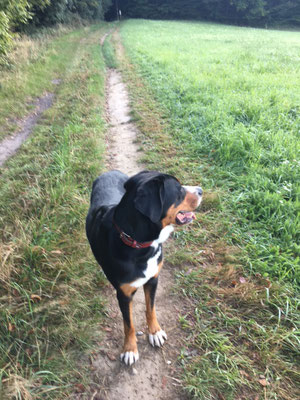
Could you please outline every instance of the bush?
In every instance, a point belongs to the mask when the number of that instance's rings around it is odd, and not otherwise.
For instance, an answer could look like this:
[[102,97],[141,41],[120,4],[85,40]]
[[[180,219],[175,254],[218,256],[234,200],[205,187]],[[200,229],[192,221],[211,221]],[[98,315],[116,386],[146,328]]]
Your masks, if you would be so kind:
[[5,57],[10,47],[12,39],[11,35],[9,31],[9,20],[6,14],[2,11],[0,11],[0,64],[4,62]]

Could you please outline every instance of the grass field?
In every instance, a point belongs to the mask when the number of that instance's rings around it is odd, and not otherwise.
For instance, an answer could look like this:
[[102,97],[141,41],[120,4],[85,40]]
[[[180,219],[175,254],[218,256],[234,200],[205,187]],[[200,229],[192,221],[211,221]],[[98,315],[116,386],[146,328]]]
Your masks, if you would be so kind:
[[[63,29],[36,42],[28,39],[12,57],[14,63],[11,70],[1,72],[0,103],[1,138],[14,131],[15,118],[23,117],[32,108],[32,101],[46,91],[55,91],[55,102],[40,120],[31,136],[16,155],[1,169],[0,178],[0,338],[0,399],[65,399],[79,395],[91,384],[89,364],[83,361],[101,339],[101,324],[105,315],[105,302],[100,293],[105,281],[87,247],[84,226],[92,180],[103,168],[104,137],[105,125],[101,115],[104,105],[104,64],[122,68],[130,88],[134,109],[133,116],[142,131],[139,140],[145,153],[144,160],[149,167],[172,173],[188,184],[202,184],[206,194],[201,213],[193,225],[176,231],[174,250],[168,257],[168,263],[174,266],[177,282],[174,293],[182,299],[182,313],[178,316],[182,327],[184,344],[179,356],[184,389],[191,398],[203,400],[295,400],[299,395],[299,317],[295,286],[299,275],[298,243],[299,221],[297,213],[299,188],[299,144],[297,140],[299,120],[299,43],[296,32],[266,31],[209,24],[150,21],[127,21],[119,27],[126,52],[122,52],[114,39],[116,54],[109,39],[105,42],[102,56],[99,45],[100,37],[112,26],[104,23],[76,30]],[[51,79],[61,79],[61,85],[53,87]]]
[[300,176],[299,172],[300,68],[299,58],[300,50],[299,36],[297,32],[266,31],[257,29],[230,27],[213,24],[131,21],[122,26],[122,36],[129,55],[139,67],[140,74],[147,80],[171,125],[173,138],[191,158],[198,161],[198,173],[202,180],[206,178],[205,187],[221,188],[224,203],[233,212],[235,223],[229,227],[232,242],[246,247],[249,256],[247,262],[249,270],[292,282],[299,282],[300,277],[299,260],[299,188]]
[[[88,208],[90,187],[95,176],[102,170],[103,134],[105,125],[102,116],[104,97],[104,63],[99,42],[107,27],[104,23],[76,30],[60,31],[53,37],[48,37],[46,43],[32,44],[37,49],[36,58],[19,60],[12,71],[6,71],[2,76],[0,121],[11,114],[16,117],[26,111],[27,105],[26,101],[42,94],[44,90],[53,90],[52,79],[59,78],[61,83],[56,89],[54,104],[42,117],[28,140],[14,157],[7,162],[0,174],[0,223],[1,227],[0,264],[0,399],[62,399],[84,385],[88,377],[79,361],[100,336],[99,326],[103,318],[104,305],[99,290],[104,281],[101,273],[87,249],[84,227],[85,216]],[[10,132],[3,123],[3,137]]]
[[142,132],[140,142],[146,154],[145,160],[151,168],[169,171],[188,184],[202,184],[206,195],[198,222],[175,234],[177,251],[167,257],[177,276],[177,294],[181,295],[185,307],[180,319],[186,338],[179,360],[183,370],[184,389],[195,399],[291,400],[299,397],[299,301],[297,297],[297,284],[299,277],[299,59],[300,44],[297,32],[270,31],[200,23],[129,20],[121,26],[120,33],[127,55],[119,58],[131,91],[135,118]]

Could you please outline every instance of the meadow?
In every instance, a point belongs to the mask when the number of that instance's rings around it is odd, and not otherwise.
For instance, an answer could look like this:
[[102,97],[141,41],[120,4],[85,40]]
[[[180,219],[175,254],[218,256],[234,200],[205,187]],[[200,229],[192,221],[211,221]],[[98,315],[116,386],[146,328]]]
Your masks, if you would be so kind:
[[120,26],[120,36],[125,48],[125,56],[120,55],[121,65],[132,94],[133,116],[141,131],[140,144],[145,153],[144,160],[150,168],[168,171],[189,184],[201,184],[205,193],[202,209],[193,225],[175,233],[175,248],[166,261],[173,266],[177,281],[175,293],[181,297],[184,306],[179,318],[184,334],[184,344],[178,361],[182,367],[183,388],[194,399],[248,399],[291,400],[298,397],[299,367],[299,299],[298,294],[299,268],[299,36],[297,32],[263,30],[204,23],[164,21],[128,20]]
[[300,66],[299,62],[300,44],[298,32],[271,31],[210,24],[132,20],[123,25],[121,32],[127,51],[132,61],[138,65],[139,72],[152,88],[155,98],[163,109],[172,129],[172,137],[190,158],[198,161],[198,173],[207,188],[219,188],[222,192],[223,202],[232,212],[235,223],[229,228],[232,242],[245,246],[249,257],[247,263],[249,270],[295,283],[299,282],[299,227],[299,177]]

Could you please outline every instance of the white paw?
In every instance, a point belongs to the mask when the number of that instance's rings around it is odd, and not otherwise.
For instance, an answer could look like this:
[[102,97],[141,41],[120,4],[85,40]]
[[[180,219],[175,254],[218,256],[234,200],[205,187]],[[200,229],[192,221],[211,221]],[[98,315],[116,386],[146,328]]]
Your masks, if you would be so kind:
[[137,351],[136,353],[129,351],[131,352],[126,352],[121,354],[120,357],[121,361],[125,363],[125,364],[130,366],[137,361],[138,361],[139,357],[139,355]]
[[167,338],[167,334],[162,330],[159,331],[152,335],[153,334],[149,334],[149,340],[150,344],[154,347],[155,346],[159,347],[163,346],[164,343]]

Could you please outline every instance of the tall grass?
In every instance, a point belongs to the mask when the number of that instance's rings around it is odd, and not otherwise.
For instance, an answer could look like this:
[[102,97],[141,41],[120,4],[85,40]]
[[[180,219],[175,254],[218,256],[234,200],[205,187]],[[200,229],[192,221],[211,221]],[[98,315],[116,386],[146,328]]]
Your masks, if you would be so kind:
[[215,24],[131,20],[122,25],[121,32],[127,51],[133,62],[138,65],[140,75],[147,81],[171,126],[174,139],[188,157],[198,163],[198,172],[200,177],[207,180],[207,187],[221,188],[223,203],[232,214],[232,222],[228,228],[230,241],[246,248],[248,254],[247,263],[249,270],[286,281],[298,283],[300,278],[299,259],[299,234],[300,230],[299,203],[300,162],[299,157],[300,66],[299,59],[300,44],[297,32],[271,31],[255,29],[223,26]]

